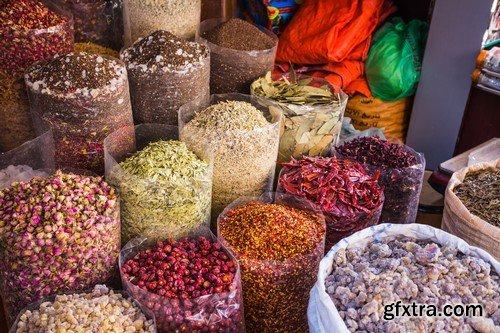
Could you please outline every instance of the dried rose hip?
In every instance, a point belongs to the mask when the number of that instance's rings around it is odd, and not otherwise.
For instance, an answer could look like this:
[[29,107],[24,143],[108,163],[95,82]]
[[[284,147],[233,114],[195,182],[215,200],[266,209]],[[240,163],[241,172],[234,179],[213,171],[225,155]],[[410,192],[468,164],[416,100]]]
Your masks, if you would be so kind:
[[135,239],[128,243],[122,251],[120,262],[121,277],[125,289],[142,304],[154,312],[156,318],[159,331],[170,332],[240,332],[243,328],[243,322],[241,286],[239,267],[237,263],[219,243],[203,236],[192,238],[185,237],[179,240],[158,241],[152,248],[143,246],[145,239]]

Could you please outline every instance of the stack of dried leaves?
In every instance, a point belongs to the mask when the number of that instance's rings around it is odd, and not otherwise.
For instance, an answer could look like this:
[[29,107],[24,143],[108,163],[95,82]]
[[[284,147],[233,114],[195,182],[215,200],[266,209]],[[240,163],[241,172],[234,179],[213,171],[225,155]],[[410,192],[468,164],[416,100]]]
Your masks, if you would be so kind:
[[497,227],[500,227],[500,168],[496,168],[494,169],[487,169],[468,173],[465,178],[462,184],[455,187],[453,191],[471,213],[481,218],[491,224]]
[[280,142],[279,161],[288,162],[291,157],[298,158],[304,156],[326,156],[330,150],[331,145],[337,140],[341,127],[343,113],[346,101],[345,95],[335,92],[326,81],[309,77],[298,77],[292,69],[289,75],[278,80],[273,80],[270,71],[266,76],[254,81],[251,87],[252,93],[264,106],[268,107],[273,115],[284,114]]
[[340,95],[333,93],[328,85],[323,85],[319,87],[311,85],[314,82],[312,77],[305,78],[297,80],[296,74],[292,71],[290,75],[290,81],[285,77],[279,80],[274,81],[271,76],[271,72],[253,82],[251,87],[253,94],[257,96],[274,100],[279,103],[283,103],[299,105],[307,105],[311,106],[318,105],[327,105],[336,103],[340,103]]

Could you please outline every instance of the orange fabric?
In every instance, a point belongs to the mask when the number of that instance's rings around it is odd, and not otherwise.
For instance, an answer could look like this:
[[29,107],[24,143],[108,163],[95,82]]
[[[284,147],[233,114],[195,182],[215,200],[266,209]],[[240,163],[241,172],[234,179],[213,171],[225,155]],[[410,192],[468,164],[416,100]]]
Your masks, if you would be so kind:
[[395,7],[385,0],[305,0],[281,36],[277,54],[277,61],[305,64],[322,64],[332,62],[340,62],[346,59],[357,60],[365,60],[369,49],[371,36],[378,24],[390,14],[395,11]]
[[393,13],[396,9],[389,0],[305,0],[281,36],[279,41],[276,59],[279,71],[289,71],[288,63],[299,64],[293,66],[301,69],[297,71],[310,75],[325,78],[333,85],[349,93],[359,92],[367,97],[371,97],[370,89],[364,77],[364,65],[370,46],[372,33],[389,15]]

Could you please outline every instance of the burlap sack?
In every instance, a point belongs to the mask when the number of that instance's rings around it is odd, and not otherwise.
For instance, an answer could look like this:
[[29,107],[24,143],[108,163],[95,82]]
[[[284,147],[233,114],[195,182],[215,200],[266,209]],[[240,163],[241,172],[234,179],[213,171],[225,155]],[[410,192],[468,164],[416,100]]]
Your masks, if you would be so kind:
[[480,218],[470,213],[469,211],[455,194],[453,190],[456,186],[462,182],[468,172],[489,168],[500,168],[500,158],[492,162],[477,164],[473,166],[464,168],[454,173],[451,178],[446,190],[445,197],[445,204],[442,223],[442,229],[465,240],[468,243],[483,249],[495,257],[495,259],[500,260],[500,228],[496,227]]

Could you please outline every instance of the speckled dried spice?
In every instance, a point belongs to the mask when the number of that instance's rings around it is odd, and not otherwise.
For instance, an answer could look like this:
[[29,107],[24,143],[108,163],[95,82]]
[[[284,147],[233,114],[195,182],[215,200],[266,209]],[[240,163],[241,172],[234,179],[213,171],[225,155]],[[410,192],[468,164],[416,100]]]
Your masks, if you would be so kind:
[[[0,120],[0,151],[8,151],[35,137],[29,112],[29,104],[22,76],[25,69],[37,61],[50,59],[57,55],[71,52],[73,48],[73,28],[72,21],[61,12],[53,7],[52,2],[33,0],[4,0],[0,7]],[[50,8],[44,4],[50,4]]]
[[154,319],[148,318],[141,308],[139,304],[125,294],[111,290],[103,285],[97,285],[91,292],[75,294],[56,295],[54,300],[32,305],[21,314],[13,327],[13,333],[25,333],[64,332],[69,330],[79,332],[118,332],[141,333],[156,333]]
[[159,30],[140,40],[121,52],[121,59],[126,63],[130,83],[131,97],[135,123],[157,123],[178,126],[178,111],[181,106],[191,101],[200,99],[209,100],[210,63],[208,47],[202,44],[187,41],[177,37],[167,31]]
[[122,62],[114,58],[82,52],[58,57],[47,63],[38,64],[27,71],[25,79],[31,104],[31,109],[37,130],[41,133],[45,128],[44,121],[49,123],[54,134],[56,149],[56,166],[67,169],[80,169],[89,170],[98,174],[104,174],[103,141],[108,134],[124,126],[131,126],[133,123],[127,75],[125,67]]
[[419,154],[408,146],[391,143],[378,137],[363,137],[348,141],[336,148],[335,154],[339,157],[352,160],[363,164],[367,171],[372,174],[380,172],[380,183],[384,188],[385,202],[379,222],[398,223],[414,223],[418,209],[418,205],[423,179],[425,168],[425,161],[423,155]]
[[203,236],[175,240],[171,239],[157,242],[153,247],[142,246],[140,238],[132,241],[122,250],[120,270],[123,284],[141,304],[154,311],[160,332],[240,332],[244,331],[240,275],[238,264],[231,255],[216,241]]
[[[333,273],[326,278],[325,287],[350,332],[497,332],[500,328],[500,279],[493,267],[482,259],[473,255],[465,255],[456,248],[407,237],[389,238],[368,242],[367,246],[361,247],[354,246],[339,250],[333,257]],[[416,317],[405,316],[397,317],[393,320],[383,320],[384,305],[393,304],[398,301],[407,304],[415,303],[422,304],[434,304],[440,307],[446,304],[482,304],[484,312],[482,317]]]
[[[216,217],[222,212],[224,208],[237,198],[245,196],[258,196],[265,192],[270,190],[273,180],[279,141],[279,119],[267,120],[266,114],[248,102],[240,100],[228,100],[215,103],[205,109],[198,112],[185,124],[180,133],[181,138],[191,150],[199,154],[214,148],[214,170],[212,204],[212,217]],[[183,108],[181,112],[181,119],[184,115],[184,111],[190,111]],[[251,100],[247,95],[245,100]],[[235,95],[243,98],[244,95]]]
[[278,181],[279,186],[277,191],[286,193],[310,200],[325,215],[327,232],[325,250],[327,251],[341,239],[366,227],[377,224],[384,200],[383,189],[378,183],[378,173],[373,177],[368,174],[361,164],[345,160],[340,160],[334,157],[310,157],[306,156],[299,160],[292,159],[290,163],[282,163],[283,167]]
[[218,218],[218,232],[223,244],[227,244],[228,248],[233,252],[240,263],[242,270],[243,293],[245,308],[245,324],[248,332],[305,332],[308,328],[306,312],[310,289],[316,280],[319,263],[323,255],[324,247],[325,227],[323,218],[317,214],[283,205],[258,202],[250,202],[243,205],[232,208]]
[[181,38],[194,38],[199,29],[201,13],[201,0],[123,0],[124,5],[123,10],[125,29],[125,45],[129,46],[138,39],[146,36],[157,30],[166,30]]
[[20,310],[30,303],[56,293],[86,289],[99,282],[104,282],[111,277],[114,272],[119,251],[120,239],[119,204],[114,190],[101,177],[87,177],[59,172],[46,179],[36,178],[24,183],[16,183],[0,192],[0,243],[2,250],[0,258],[0,268],[3,287],[2,293],[4,304],[11,321]]

